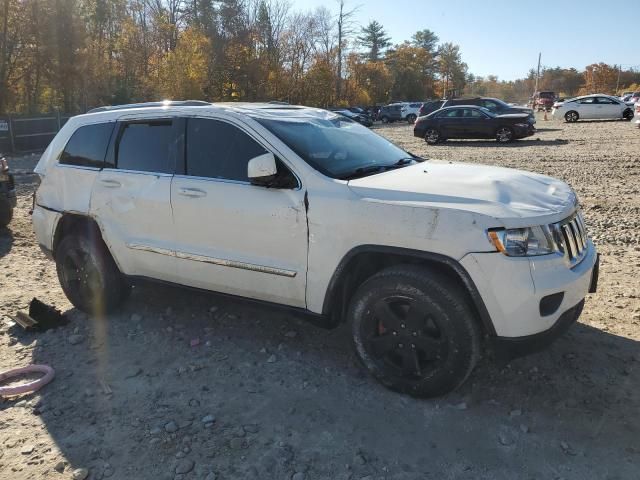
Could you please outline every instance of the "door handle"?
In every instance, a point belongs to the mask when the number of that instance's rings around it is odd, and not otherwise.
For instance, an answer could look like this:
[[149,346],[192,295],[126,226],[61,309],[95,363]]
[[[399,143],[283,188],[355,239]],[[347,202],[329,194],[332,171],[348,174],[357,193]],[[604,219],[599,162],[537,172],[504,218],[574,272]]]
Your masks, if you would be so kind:
[[202,197],[206,196],[206,192],[202,190],[193,188],[179,188],[179,194],[184,196],[191,197]]
[[104,187],[111,188],[120,188],[122,185],[119,181],[111,179],[101,179],[100,182]]

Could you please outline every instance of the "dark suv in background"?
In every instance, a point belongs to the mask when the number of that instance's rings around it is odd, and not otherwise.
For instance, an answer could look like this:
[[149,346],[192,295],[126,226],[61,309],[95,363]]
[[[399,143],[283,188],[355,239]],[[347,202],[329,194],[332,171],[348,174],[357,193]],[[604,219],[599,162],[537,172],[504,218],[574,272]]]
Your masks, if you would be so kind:
[[421,107],[419,112],[419,116],[425,116],[441,108],[445,102],[445,100],[434,100],[423,103]]
[[400,121],[403,119],[402,114],[402,104],[392,104],[381,107],[378,113],[377,119],[385,123],[391,123],[395,121]]
[[525,113],[529,115],[528,120],[530,124],[535,124],[536,121],[533,109],[526,107],[522,107],[512,106],[499,99],[486,97],[474,97],[470,98],[457,98],[445,100],[441,108],[453,106],[467,105],[471,105],[484,107],[496,115],[513,114]]

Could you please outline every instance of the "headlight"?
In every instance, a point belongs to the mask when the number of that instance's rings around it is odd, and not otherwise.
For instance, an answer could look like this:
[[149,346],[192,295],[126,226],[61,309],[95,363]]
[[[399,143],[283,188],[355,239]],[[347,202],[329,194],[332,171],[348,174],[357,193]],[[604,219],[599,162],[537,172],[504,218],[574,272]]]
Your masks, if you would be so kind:
[[488,236],[490,241],[498,251],[503,253],[508,256],[521,257],[543,255],[553,253],[555,248],[550,232],[546,226],[536,226],[532,227],[513,229],[493,229],[488,231]]

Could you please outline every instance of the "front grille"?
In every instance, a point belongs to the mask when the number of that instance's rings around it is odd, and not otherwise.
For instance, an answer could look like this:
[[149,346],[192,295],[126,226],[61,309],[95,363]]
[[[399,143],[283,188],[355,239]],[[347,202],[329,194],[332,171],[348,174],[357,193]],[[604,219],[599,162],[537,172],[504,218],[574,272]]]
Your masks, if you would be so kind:
[[564,254],[565,258],[571,266],[578,264],[585,256],[587,252],[588,241],[588,237],[583,218],[582,213],[578,213],[560,222],[550,225],[551,232],[560,252]]

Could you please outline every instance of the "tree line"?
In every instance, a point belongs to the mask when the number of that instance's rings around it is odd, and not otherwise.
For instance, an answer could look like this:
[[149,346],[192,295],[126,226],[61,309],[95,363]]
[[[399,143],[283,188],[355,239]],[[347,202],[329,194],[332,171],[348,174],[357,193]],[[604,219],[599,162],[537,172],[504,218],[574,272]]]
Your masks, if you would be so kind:
[[[521,100],[532,93],[531,78],[510,82],[499,82],[496,77],[479,78],[469,73],[458,45],[441,41],[433,31],[424,28],[400,44],[393,45],[382,24],[374,20],[362,27],[355,22],[356,8],[345,0],[333,0],[329,6],[309,11],[296,11],[288,0],[0,0],[0,113],[31,113],[58,110],[69,113],[83,112],[95,106],[167,99],[203,99],[211,101],[254,101],[273,100],[324,107],[338,105],[374,105],[396,100],[423,100],[455,93],[494,94],[509,100]],[[563,88],[582,88],[571,83],[571,75],[562,74]],[[541,86],[552,76],[552,69],[544,71]]]

